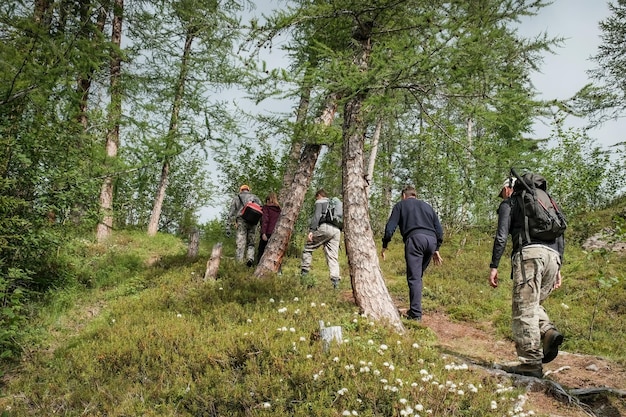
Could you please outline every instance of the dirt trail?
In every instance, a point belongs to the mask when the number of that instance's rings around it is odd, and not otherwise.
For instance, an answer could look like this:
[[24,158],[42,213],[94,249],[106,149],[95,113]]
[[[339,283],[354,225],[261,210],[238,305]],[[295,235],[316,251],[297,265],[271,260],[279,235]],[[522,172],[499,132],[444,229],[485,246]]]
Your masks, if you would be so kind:
[[[499,363],[516,360],[515,349],[513,343],[496,337],[489,324],[472,326],[466,323],[453,322],[442,313],[429,313],[423,317],[423,324],[432,330],[437,336],[440,347],[451,355],[470,358],[477,362]],[[561,351],[558,357],[550,363],[544,365],[545,378],[556,382],[569,392],[573,389],[608,388],[626,392],[626,368],[602,358],[565,352]],[[531,389],[525,409],[552,416],[575,417],[582,416],[615,417],[626,416],[626,397],[613,395],[600,394],[584,397],[584,402],[592,408],[586,411],[579,407],[564,404],[541,388]]]

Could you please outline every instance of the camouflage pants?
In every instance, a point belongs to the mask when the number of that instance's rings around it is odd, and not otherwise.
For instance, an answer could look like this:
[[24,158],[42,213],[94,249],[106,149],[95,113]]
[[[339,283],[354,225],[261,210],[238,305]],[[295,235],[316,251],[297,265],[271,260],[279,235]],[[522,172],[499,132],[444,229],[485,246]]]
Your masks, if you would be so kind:
[[336,281],[340,280],[340,269],[338,257],[341,233],[340,229],[327,223],[322,223],[313,234],[311,242],[306,242],[302,255],[301,270],[308,272],[310,269],[312,261],[312,255],[313,251],[323,245],[330,274],[330,279]]
[[530,245],[523,248],[522,254],[517,253],[513,256],[512,265],[513,292],[512,297],[512,331],[518,357],[521,363],[532,364],[540,364],[543,357],[542,338],[545,333],[554,327],[542,305],[554,288],[558,271],[560,267],[560,258],[557,252],[545,246],[539,245]]
[[237,219],[236,240],[236,260],[242,262],[244,261],[244,255],[247,261],[254,261],[255,249],[255,242],[257,227],[257,225],[252,225],[241,219]]

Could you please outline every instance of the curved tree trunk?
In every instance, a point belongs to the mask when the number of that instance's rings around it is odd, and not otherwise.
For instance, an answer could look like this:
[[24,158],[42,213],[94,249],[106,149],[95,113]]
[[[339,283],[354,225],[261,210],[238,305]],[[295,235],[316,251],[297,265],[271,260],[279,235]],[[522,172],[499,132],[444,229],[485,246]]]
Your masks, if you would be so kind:
[[[255,276],[261,277],[270,272],[278,272],[290,240],[292,231],[301,209],[307,191],[312,179],[314,170],[321,148],[320,144],[306,144],[299,159],[299,165],[283,202],[281,214],[264,252],[255,271]],[[331,94],[325,109],[317,122],[329,127],[334,118],[337,106],[337,97]]]
[[[361,115],[362,103],[365,98],[364,93],[357,93],[346,103],[344,111],[342,169],[344,209],[344,237],[354,297],[362,312],[376,320],[386,321],[400,332],[405,331],[400,316],[386,287],[380,266],[369,215],[366,175],[364,164],[365,123]],[[369,36],[359,36],[361,48],[354,63],[366,72],[371,46]]]
[[304,148],[300,159],[300,163],[298,169],[295,174],[290,189],[282,206],[281,214],[264,252],[255,271],[255,276],[260,277],[270,272],[277,272],[282,264],[282,260],[290,242],[292,230],[300,212],[307,191],[312,179],[314,168],[318,158],[322,146],[318,144],[307,144]]

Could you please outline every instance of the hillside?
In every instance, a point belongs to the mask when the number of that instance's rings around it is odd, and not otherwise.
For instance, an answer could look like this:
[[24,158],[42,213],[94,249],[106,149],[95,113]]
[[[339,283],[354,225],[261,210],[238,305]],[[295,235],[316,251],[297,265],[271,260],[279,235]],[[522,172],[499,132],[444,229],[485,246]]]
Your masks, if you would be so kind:
[[[355,415],[366,416],[484,415],[617,416],[626,414],[626,353],[623,349],[624,310],[624,256],[617,253],[587,254],[577,247],[571,248],[564,272],[565,286],[551,297],[546,308],[566,337],[562,354],[545,368],[545,381],[514,377],[494,368],[494,364],[514,359],[514,350],[510,337],[510,287],[504,283],[497,291],[487,285],[487,267],[491,242],[488,235],[474,232],[450,236],[442,249],[444,266],[429,269],[425,278],[425,316],[422,324],[406,323],[407,331],[403,336],[358,314],[347,278],[342,281],[338,292],[331,289],[322,252],[315,253],[313,274],[318,284],[310,290],[299,284],[297,256],[286,260],[282,275],[264,280],[251,279],[250,270],[233,262],[231,242],[227,241],[217,281],[205,282],[201,279],[213,240],[206,241],[199,260],[186,261],[184,243],[166,235],[151,241],[141,235],[120,234],[108,248],[88,247],[83,254],[86,267],[94,273],[106,269],[123,272],[85,292],[61,294],[31,323],[36,330],[19,364],[5,365],[1,382],[0,408],[3,416],[48,415],[80,416],[177,415],[183,416],[268,415],[323,416]],[[392,241],[387,261],[381,263],[389,290],[401,311],[407,305],[401,241]],[[327,352],[318,337],[319,321],[342,328],[343,344],[332,343]],[[565,393],[581,393],[580,389],[611,388],[594,395],[576,395],[585,402],[578,404],[558,390],[562,387]],[[601,285],[600,277],[618,276],[618,282],[607,289]],[[342,259],[343,274],[347,277],[346,261]]]

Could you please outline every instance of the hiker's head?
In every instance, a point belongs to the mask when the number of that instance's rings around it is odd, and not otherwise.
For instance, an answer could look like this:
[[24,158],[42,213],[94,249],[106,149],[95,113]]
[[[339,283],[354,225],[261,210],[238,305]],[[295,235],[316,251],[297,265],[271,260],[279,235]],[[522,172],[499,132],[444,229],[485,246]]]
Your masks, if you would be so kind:
[[241,184],[239,191],[240,189],[240,192],[246,191],[250,191],[250,187],[248,185],[244,184],[242,186]]
[[499,197],[503,199],[509,198],[513,192],[513,188],[515,184],[516,180],[516,178],[512,177],[507,177],[503,184],[499,194]]
[[325,190],[323,189],[318,189],[316,192],[315,197],[316,201],[318,199],[327,197],[327,194]]
[[417,194],[416,189],[412,186],[410,185],[406,185],[402,190],[402,199],[413,197],[417,198]]
[[274,205],[279,206],[277,194],[275,192],[271,192],[267,195],[265,203],[269,205]]

